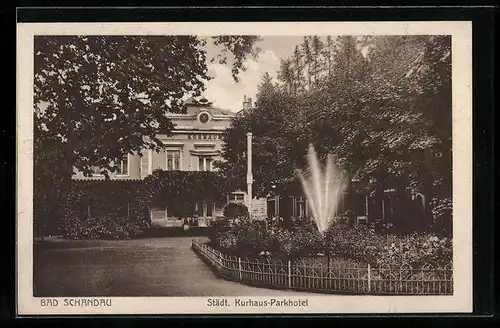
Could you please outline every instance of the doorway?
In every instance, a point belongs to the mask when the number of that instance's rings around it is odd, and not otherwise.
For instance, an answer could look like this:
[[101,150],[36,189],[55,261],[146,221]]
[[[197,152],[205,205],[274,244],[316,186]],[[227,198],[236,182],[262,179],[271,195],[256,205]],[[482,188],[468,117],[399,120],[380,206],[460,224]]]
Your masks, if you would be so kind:
[[214,209],[215,205],[214,201],[210,200],[206,200],[204,201],[200,201],[196,202],[196,207],[195,209],[198,216],[198,226],[202,227],[206,227],[208,226],[208,222],[212,220],[214,216]]

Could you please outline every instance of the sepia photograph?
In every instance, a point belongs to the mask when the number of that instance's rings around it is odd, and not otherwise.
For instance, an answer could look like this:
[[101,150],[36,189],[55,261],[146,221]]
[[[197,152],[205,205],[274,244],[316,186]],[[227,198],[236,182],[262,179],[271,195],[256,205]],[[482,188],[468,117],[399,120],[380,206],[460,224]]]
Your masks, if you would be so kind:
[[[29,219],[18,225],[18,237],[24,240],[17,260],[32,259],[24,264],[28,292],[36,311],[84,311],[111,310],[119,299],[158,297],[172,300],[202,298],[202,306],[185,311],[222,313],[291,311],[314,312],[311,304],[354,298],[363,303],[367,295],[392,302],[398,296],[425,307],[427,298],[442,304],[459,296],[470,302],[471,217],[457,218],[457,203],[470,204],[469,181],[458,182],[465,196],[457,195],[457,171],[465,181],[470,167],[457,167],[457,160],[470,166],[468,121],[456,126],[456,90],[470,92],[469,73],[457,81],[455,43],[450,26],[442,29],[404,33],[403,24],[377,32],[360,23],[359,33],[333,28],[286,29],[258,28],[260,23],[244,23],[244,32],[221,33],[222,27],[211,29],[172,29],[172,24],[147,33],[119,33],[83,33],[83,28],[56,33],[54,27],[38,35],[36,25],[31,27],[30,66],[26,103],[33,107],[21,109],[31,132],[26,177],[30,185]],[[471,118],[466,97],[460,115]],[[379,301],[372,299],[367,311],[374,311]]]

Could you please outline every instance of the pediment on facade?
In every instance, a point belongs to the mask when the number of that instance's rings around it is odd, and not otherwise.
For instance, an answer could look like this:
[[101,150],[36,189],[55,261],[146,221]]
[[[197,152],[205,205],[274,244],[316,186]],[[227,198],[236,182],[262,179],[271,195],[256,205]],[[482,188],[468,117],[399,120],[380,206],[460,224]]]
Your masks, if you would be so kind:
[[220,156],[221,153],[220,150],[206,149],[197,149],[193,150],[190,150],[191,155],[198,156]]
[[180,147],[180,148],[184,147],[184,143],[182,142],[163,141],[162,142],[163,144],[168,147]]
[[194,143],[194,145],[195,149],[202,148],[215,148],[215,143]]

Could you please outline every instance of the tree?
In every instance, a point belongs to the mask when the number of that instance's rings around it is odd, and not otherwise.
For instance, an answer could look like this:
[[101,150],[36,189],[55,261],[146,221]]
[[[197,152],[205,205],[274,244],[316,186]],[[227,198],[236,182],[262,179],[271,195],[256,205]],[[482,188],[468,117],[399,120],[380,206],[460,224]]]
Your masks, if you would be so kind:
[[256,43],[262,39],[258,36],[235,36],[226,35],[220,36],[213,37],[214,44],[222,47],[221,52],[217,57],[220,63],[225,64],[227,63],[227,54],[233,54],[232,75],[234,80],[238,83],[238,75],[240,71],[245,71],[244,61],[245,61],[249,54],[254,58],[256,58],[261,49],[255,46]]
[[418,99],[418,106],[419,110],[431,123],[430,129],[439,141],[437,146],[431,155],[432,160],[429,164],[428,170],[432,173],[432,185],[425,189],[434,189],[434,195],[441,197],[451,197],[452,189],[452,173],[450,169],[452,165],[452,94],[451,63],[451,37],[447,36],[432,36],[425,44],[423,54],[415,64],[413,72],[415,72],[417,76],[419,88],[416,88],[419,95]]
[[[344,159],[351,173],[366,182],[368,190],[382,191],[387,188],[405,188],[425,179],[426,174],[422,169],[431,150],[435,148],[438,141],[428,127],[430,122],[416,109],[417,100],[412,89],[414,84],[420,83],[408,75],[416,58],[418,58],[422,45],[420,37],[383,37],[372,39],[372,50],[365,59],[354,51],[356,48],[354,39],[350,37],[341,40],[339,52],[341,55],[337,63],[349,74],[345,76],[346,81],[336,84],[350,94],[340,107],[344,109],[332,118],[329,122],[342,122],[336,126],[342,130],[345,137],[341,138],[342,142],[333,147],[332,151]],[[388,68],[387,62],[394,63]],[[343,96],[336,99],[341,100]]]
[[[40,36],[35,38],[35,113],[36,137],[40,142],[57,140],[70,167],[74,167],[88,175],[92,173],[93,166],[99,166],[106,175],[108,170],[113,172],[124,154],[147,148],[157,150],[163,146],[155,136],[160,133],[169,134],[173,127],[172,122],[164,115],[169,112],[179,112],[183,110],[182,97],[188,93],[199,94],[208,78],[206,61],[205,40],[192,36]],[[234,73],[243,68],[242,61],[252,48],[256,37],[244,37],[226,38],[216,37],[216,43],[220,41],[224,51],[235,51]]]
[[311,37],[305,36],[303,40],[303,42],[301,46],[304,57],[304,61],[306,69],[307,79],[307,88],[311,88],[312,77],[313,73],[313,62],[314,60],[311,48]]
[[[366,191],[381,192],[386,189],[429,188],[424,186],[450,171],[450,167],[443,163],[440,170],[433,169],[442,161],[436,161],[434,153],[442,144],[434,126],[448,126],[431,117],[431,112],[424,113],[424,108],[437,108],[438,99],[452,99],[446,83],[436,82],[450,78],[445,65],[435,58],[447,58],[447,48],[429,44],[433,40],[428,37],[395,37],[357,38],[350,36],[338,37],[331,60],[332,64],[330,77],[320,75],[311,89],[292,94],[282,92],[269,83],[262,84],[259,89],[256,106],[250,114],[240,117],[228,131],[228,145],[222,156],[228,161],[223,165],[235,172],[246,163],[244,155],[246,147],[244,142],[232,143],[231,139],[244,140],[244,134],[250,130],[254,133],[254,167],[259,173],[254,172],[254,186],[264,193],[287,189],[294,179],[294,168],[304,166],[307,143],[313,143],[320,157],[332,152],[336,157],[337,164],[344,168],[350,178],[355,177],[363,181]],[[244,169],[233,177],[244,183]],[[291,62],[301,57],[297,47]],[[432,77],[433,72],[440,72],[441,78]],[[235,152],[239,154],[238,161],[234,161]],[[443,84],[443,88],[435,88],[436,84]],[[429,92],[418,91],[423,88]],[[434,69],[430,69],[435,62]]]
[[[380,98],[389,96],[398,101],[393,103],[401,117],[405,117],[414,131],[413,136],[421,136],[413,140],[413,146],[407,144],[408,148],[399,151],[406,156],[407,168],[409,172],[407,182],[413,188],[425,193],[429,198],[436,193],[443,195],[451,195],[451,53],[451,43],[449,37],[434,36],[430,37],[418,36],[393,36],[391,37],[373,37],[368,43],[371,49],[369,56],[374,83],[379,85],[372,96]],[[387,62],[395,63],[389,70],[387,67]],[[415,122],[420,122],[418,126]]]
[[[187,94],[199,95],[208,79],[205,45],[207,40],[193,36],[36,36],[34,42],[34,132],[35,220],[43,226],[42,218],[57,217],[59,195],[76,169],[90,176],[97,166],[108,178],[108,173],[116,170],[124,154],[136,152],[140,154],[142,149],[147,148],[159,151],[164,145],[155,137],[159,134],[169,135],[174,126],[165,114],[182,112],[184,108],[182,98]],[[223,54],[221,60],[228,54],[234,53],[233,75],[244,69],[244,60],[249,53],[256,54],[255,44],[260,38],[253,36],[214,37]]]
[[294,93],[296,94],[302,90],[303,86],[304,79],[304,75],[303,70],[304,70],[303,57],[298,45],[297,45],[294,50],[293,56],[292,59],[292,65],[294,73]]
[[57,136],[64,151],[64,159],[87,175],[92,173],[92,165],[114,172],[122,156],[128,152],[139,151],[144,147],[157,149],[162,145],[155,137],[160,132],[168,134],[174,126],[164,113],[182,111],[181,99],[185,92],[197,91],[201,88],[206,77],[206,68],[204,54],[200,49],[203,43],[194,37],[168,37],[112,36],[102,37],[90,36],[64,37],[42,36],[35,39],[35,102],[38,106],[34,124],[43,128],[39,130],[41,140],[49,136]]
[[314,78],[314,83],[317,83],[322,67],[323,63],[322,54],[324,46],[323,42],[322,41],[319,36],[313,36],[311,40],[311,44],[313,60],[313,65],[312,74]]
[[295,92],[294,89],[294,76],[292,65],[292,61],[289,59],[284,60],[282,59],[280,63],[280,70],[278,73],[278,79],[284,83],[285,91],[291,94]]
[[325,58],[327,74],[328,78],[331,78],[332,74],[333,64],[334,42],[335,43],[332,37],[333,36],[327,36],[325,42],[323,49],[323,57]]
[[293,162],[288,157],[292,151],[288,148],[290,135],[284,132],[286,117],[293,114],[296,101],[294,97],[272,82],[268,75],[264,75],[258,91],[257,100],[255,107],[234,119],[231,126],[225,132],[223,136],[224,143],[222,149],[222,156],[224,160],[215,163],[221,173],[232,185],[232,189],[244,189],[246,185],[246,133],[250,131],[253,133],[253,192],[256,197],[264,197],[271,193],[281,192],[280,187],[285,186],[293,177]]

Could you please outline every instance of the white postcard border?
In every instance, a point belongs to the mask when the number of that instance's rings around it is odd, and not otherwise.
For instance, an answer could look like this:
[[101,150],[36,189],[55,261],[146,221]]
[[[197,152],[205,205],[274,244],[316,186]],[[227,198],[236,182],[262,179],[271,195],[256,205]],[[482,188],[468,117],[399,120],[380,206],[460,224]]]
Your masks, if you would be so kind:
[[[319,313],[428,313],[447,312],[464,313],[472,311],[472,23],[467,21],[438,22],[237,22],[129,23],[19,23],[17,31],[17,242],[17,287],[19,315],[92,314],[214,314]],[[361,35],[452,35],[453,135],[453,171],[454,257],[454,296],[345,296],[333,295],[303,296],[298,294],[287,298],[293,300],[308,298],[308,307],[236,307],[220,308],[207,306],[207,297],[123,297],[101,298],[111,301],[112,306],[88,307],[63,306],[64,298],[59,298],[59,307],[41,307],[40,299],[33,296],[33,107],[33,39],[35,35],[72,35],[76,34],[99,35],[187,34],[208,35],[236,34],[245,35],[340,35],[344,34]],[[235,299],[267,300],[272,297],[246,297],[225,297],[232,305]]]

